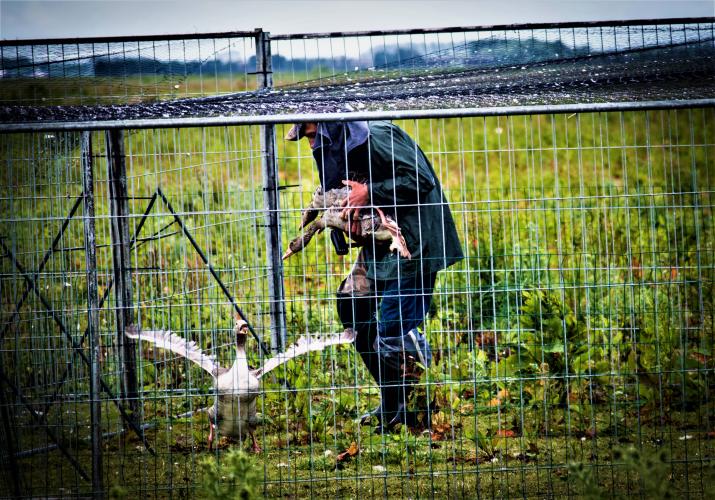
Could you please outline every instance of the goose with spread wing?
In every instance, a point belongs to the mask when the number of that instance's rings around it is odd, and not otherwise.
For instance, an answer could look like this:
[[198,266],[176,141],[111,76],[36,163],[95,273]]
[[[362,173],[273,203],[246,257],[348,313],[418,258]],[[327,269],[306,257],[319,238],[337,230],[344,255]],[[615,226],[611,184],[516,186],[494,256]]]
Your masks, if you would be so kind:
[[252,451],[257,452],[262,451],[255,437],[256,417],[256,399],[260,391],[260,379],[272,370],[293,358],[312,351],[320,351],[329,346],[352,343],[355,337],[354,331],[348,329],[339,335],[317,336],[308,335],[301,337],[285,351],[267,360],[261,368],[253,370],[249,368],[245,348],[248,331],[248,324],[237,316],[235,320],[233,332],[235,339],[236,358],[230,369],[219,365],[215,356],[202,352],[195,342],[187,340],[169,331],[142,330],[133,324],[125,330],[126,337],[152,343],[157,347],[171,351],[195,363],[211,375],[218,395],[217,403],[208,410],[210,424],[208,447],[212,448],[217,425],[221,435],[243,438],[247,433],[252,438]]

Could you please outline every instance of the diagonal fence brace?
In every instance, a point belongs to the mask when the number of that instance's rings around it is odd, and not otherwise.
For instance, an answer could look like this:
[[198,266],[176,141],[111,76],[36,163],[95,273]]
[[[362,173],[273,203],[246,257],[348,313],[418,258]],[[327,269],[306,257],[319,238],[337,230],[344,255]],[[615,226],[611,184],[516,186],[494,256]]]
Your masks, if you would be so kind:
[[224,294],[229,300],[238,314],[247,324],[249,330],[259,346],[264,355],[270,355],[270,351],[257,334],[246,316],[236,302],[234,298],[228,289],[222,281],[202,250],[185,225],[182,219],[175,211],[167,198],[161,188],[157,188],[156,192],[179,225],[182,231],[196,251],[218,284]]
[[[56,247],[83,199],[83,193],[75,202],[70,212],[63,222],[60,230],[54,239],[50,249],[46,252],[44,257],[34,274],[33,281],[36,281],[50,257],[54,252]],[[52,404],[56,401],[69,373],[69,366],[67,366],[62,374],[54,392],[46,402],[43,411],[39,417],[35,412],[32,416],[41,419],[40,424],[42,425],[46,423]],[[130,242],[130,246],[134,245],[138,239],[138,236],[157,198],[157,194],[155,193],[147,199],[150,200],[136,228],[133,236]],[[26,287],[23,296],[18,302],[15,307],[12,318],[4,325],[2,332],[0,332],[0,342],[2,341],[5,334],[14,320],[32,288],[32,286],[26,283]],[[98,309],[102,308],[113,286],[113,278],[110,278],[108,283],[98,303]],[[82,348],[89,332],[89,328],[86,328],[78,344]],[[61,449],[61,445],[56,442],[56,447]],[[14,390],[15,393],[19,393],[19,390]],[[32,407],[27,407],[33,412]]]
[[[45,298],[38,289],[36,283],[25,269],[17,260],[15,256],[0,239],[0,245],[18,270],[21,273],[41,302],[51,315],[63,334],[67,337],[71,344],[73,349],[87,366],[91,366],[91,362],[82,348],[67,329],[62,321],[57,315],[51,304]],[[100,384],[101,390],[105,392],[117,407],[123,419],[141,440],[146,450],[153,455],[157,455],[149,444],[141,429],[127,412],[123,406],[116,397],[104,379],[100,378]]]
[[[130,241],[130,247],[133,247],[138,239],[138,236],[157,198],[157,194],[155,192],[149,202],[140,220]],[[55,390],[55,391],[46,404],[44,414],[48,413],[51,406],[56,400],[62,387],[64,384],[69,373],[69,367],[66,367]],[[112,289],[114,284],[114,278],[110,277],[103,293],[98,302],[98,310],[102,308]],[[79,346],[82,347],[89,333],[89,327],[87,327],[84,332],[78,343]]]
[[[69,213],[63,222],[59,231],[53,240],[51,246],[46,252],[43,258],[34,274],[33,280],[36,281],[55,250],[69,224],[78,209],[84,198],[84,192],[76,199]],[[22,296],[16,304],[11,317],[4,325],[0,333],[0,345],[1,345],[7,332],[18,316],[21,308],[31,291],[31,287],[26,284]]]
[[90,477],[57,437],[43,419],[34,409],[28,400],[24,396],[20,390],[9,380],[0,366],[0,379],[22,403],[26,408],[35,422],[39,425],[44,426],[45,430],[47,434],[61,452],[67,459],[85,481],[90,481]]

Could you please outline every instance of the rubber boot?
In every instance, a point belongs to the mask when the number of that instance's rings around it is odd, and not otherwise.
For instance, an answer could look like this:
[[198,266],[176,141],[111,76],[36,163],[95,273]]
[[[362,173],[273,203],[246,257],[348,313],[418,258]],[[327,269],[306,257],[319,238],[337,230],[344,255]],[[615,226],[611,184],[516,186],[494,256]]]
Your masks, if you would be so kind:
[[406,407],[402,403],[402,396],[404,395],[403,384],[401,381],[393,380],[389,382],[387,381],[380,386],[381,402],[380,411],[378,415],[378,425],[374,428],[374,433],[378,434],[392,430],[396,425],[402,421],[402,416]]
[[[337,308],[339,317],[345,328],[351,328],[356,331],[355,347],[369,372],[377,385],[381,387],[380,378],[379,358],[373,346],[377,333],[377,322],[375,316],[375,299],[371,297],[355,297],[338,293]],[[368,424],[376,416],[380,421],[383,410],[382,401],[386,401],[385,397],[381,397],[381,403],[374,409],[360,416],[361,425]]]
[[386,375],[385,379],[383,400],[392,401],[391,409],[383,413],[383,423],[375,432],[390,431],[399,423],[406,425],[414,425],[416,421],[416,416],[419,411],[408,411],[408,405],[409,399],[414,389],[414,385],[419,381],[422,371],[414,357],[404,353],[383,364],[383,370]]
[[414,418],[409,418],[413,414],[408,410],[407,405],[410,396],[413,390],[413,386],[403,383],[395,388],[395,393],[397,401],[397,408],[392,412],[391,417],[392,417],[386,424],[386,429],[390,430],[395,427],[398,423],[405,425],[410,424],[412,426]]
[[[375,337],[377,333],[377,323],[373,321],[368,327],[360,333],[356,339],[356,347],[366,367],[377,385],[382,388],[379,357],[372,346]],[[378,421],[382,419],[382,414],[390,409],[385,408],[385,402],[390,400],[391,395],[387,396],[381,392],[380,404],[372,410],[360,416],[360,424],[363,425],[369,424],[373,417],[377,417]]]

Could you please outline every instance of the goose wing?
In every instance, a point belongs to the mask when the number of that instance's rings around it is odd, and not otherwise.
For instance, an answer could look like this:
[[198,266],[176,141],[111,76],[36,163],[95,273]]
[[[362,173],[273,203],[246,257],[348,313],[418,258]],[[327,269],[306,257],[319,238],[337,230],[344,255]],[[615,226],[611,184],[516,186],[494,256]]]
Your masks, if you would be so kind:
[[303,212],[301,218],[301,223],[298,229],[301,229],[305,227],[316,218],[320,210],[324,208],[323,205],[323,195],[322,186],[319,185],[315,190],[309,206]]
[[204,353],[194,341],[189,341],[167,330],[143,330],[135,325],[130,325],[125,330],[125,335],[130,338],[152,343],[159,348],[168,350],[175,353],[195,363],[214,377],[215,377],[226,370],[219,365],[214,356]]
[[262,367],[254,371],[254,375],[259,379],[267,373],[286,362],[300,355],[313,351],[320,351],[329,346],[334,345],[348,344],[353,342],[355,338],[355,333],[352,329],[347,329],[340,334],[323,336],[311,335],[301,336],[296,342],[283,352],[266,361]]

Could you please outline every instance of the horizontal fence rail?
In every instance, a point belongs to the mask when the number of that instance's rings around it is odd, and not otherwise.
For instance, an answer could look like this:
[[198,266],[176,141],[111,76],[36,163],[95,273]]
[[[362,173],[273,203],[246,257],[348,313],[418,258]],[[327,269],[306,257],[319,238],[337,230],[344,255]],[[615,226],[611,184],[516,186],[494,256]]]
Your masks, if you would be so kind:
[[277,40],[330,38],[395,35],[414,35],[448,33],[455,33],[487,31],[522,30],[555,29],[588,28],[619,27],[626,27],[659,24],[664,25],[674,25],[708,23],[712,22],[713,17],[693,17],[689,18],[670,18],[627,20],[617,20],[586,22],[522,23],[510,24],[450,27],[438,28],[413,28],[393,30],[371,30],[336,32],[281,34],[272,35],[272,39]]
[[0,123],[0,133],[6,133],[36,131],[53,131],[131,129],[252,125],[269,124],[290,124],[302,122],[346,122],[364,120],[387,120],[441,118],[478,117],[547,114],[566,114],[586,112],[636,111],[666,109],[687,109],[697,107],[715,107],[715,98],[692,100],[639,102],[604,103],[526,106],[462,109],[409,110],[399,111],[371,111],[338,113],[290,114],[266,116],[243,116],[223,117],[146,119],[76,122],[18,123]]

